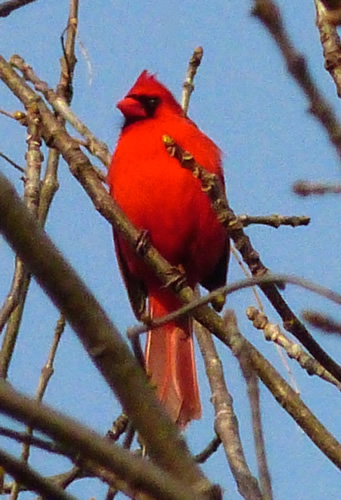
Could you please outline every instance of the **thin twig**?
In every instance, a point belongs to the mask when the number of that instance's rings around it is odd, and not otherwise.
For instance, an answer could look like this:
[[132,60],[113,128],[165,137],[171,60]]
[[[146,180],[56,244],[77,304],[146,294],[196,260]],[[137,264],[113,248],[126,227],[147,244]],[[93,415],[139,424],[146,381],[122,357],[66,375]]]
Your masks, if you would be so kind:
[[220,437],[216,435],[201,452],[194,456],[194,460],[195,459],[197,463],[205,463],[218,449],[222,442]]
[[280,227],[281,225],[292,226],[290,227],[307,226],[310,222],[310,217],[304,216],[285,216],[277,214],[273,214],[268,216],[249,216],[251,215],[237,215],[237,220],[241,222],[244,227],[246,227],[252,224],[258,224],[267,225],[276,228]]
[[34,84],[36,90],[42,93],[46,99],[51,105],[55,111],[74,127],[86,140],[87,149],[102,162],[107,168],[110,162],[111,156],[106,145],[96,137],[74,113],[64,99],[60,97],[50,88],[49,88],[47,83],[40,80],[29,65],[18,55],[11,56],[11,64],[20,70],[23,74],[24,78]]
[[[41,136],[41,124],[40,117],[37,106],[34,104],[27,109],[27,141],[28,149],[26,155],[26,177],[24,191],[24,200],[27,207],[34,217],[37,218],[38,214],[39,201],[40,197],[40,184],[41,168],[43,157],[41,150],[42,141]],[[19,494],[20,486],[18,482],[14,481],[10,497],[10,500],[17,500]],[[21,457],[22,461],[27,463],[29,455],[29,443],[24,443],[22,449]],[[23,267],[23,279],[21,284],[29,285],[30,277],[27,271]],[[12,333],[12,340],[11,345],[13,349],[11,355],[12,356],[16,343],[18,332],[14,330]],[[23,297],[22,288],[17,295],[18,300]],[[28,427],[27,431],[28,435],[32,435],[32,429]],[[9,330],[6,331],[7,336]]]
[[[11,290],[7,298],[2,310],[3,313],[2,320],[7,322],[7,325],[0,352],[0,378],[6,379],[8,374],[8,370],[11,362],[19,331],[28,288],[30,281],[30,274],[25,269],[24,265],[19,257],[16,257],[16,261],[13,281],[12,282]],[[11,293],[13,293],[13,301],[11,301]],[[16,284],[21,284],[15,289]],[[9,313],[8,318],[5,316]]]
[[215,412],[215,430],[222,442],[229,465],[240,493],[245,500],[262,500],[262,497],[257,480],[253,476],[247,464],[243,449],[239,432],[238,421],[234,411],[232,397],[228,391],[224,377],[221,360],[219,359],[211,334],[202,326],[195,323],[195,331],[204,363],[211,390],[211,399]]
[[289,72],[303,91],[309,102],[309,111],[319,122],[326,131],[330,141],[336,149],[339,156],[341,157],[341,126],[337,116],[323,96],[316,85],[308,69],[306,61],[302,54],[297,51],[289,37],[282,20],[281,14],[279,9],[273,0],[253,0],[254,6],[252,10],[253,15],[259,19],[267,29],[275,41],[282,54],[287,66]]
[[[242,372],[246,382],[251,411],[253,432],[258,468],[258,472],[261,490],[264,500],[272,500],[273,496],[270,473],[266,456],[265,445],[261,415],[259,382],[257,377],[247,357],[242,350],[238,358]],[[233,311],[226,311],[224,316],[226,325],[228,325],[234,322],[236,328],[236,317]]]
[[0,426],[0,435],[14,440],[20,443],[28,443],[32,446],[48,452],[60,455],[68,456],[67,451],[63,447],[56,443],[51,441],[47,441],[38,437],[26,434],[28,432],[21,432],[6,428],[7,427]]
[[298,195],[303,197],[313,195],[336,194],[341,194],[341,184],[330,184],[314,182],[304,181],[298,181],[294,183],[293,188],[294,193]]
[[48,499],[55,500],[76,500],[76,498],[63,490],[48,479],[45,478],[39,474],[28,465],[10,455],[3,450],[0,449],[0,461],[1,465],[6,471],[8,473],[15,478],[16,482],[15,484],[23,484],[30,490],[34,491]]
[[[8,320],[8,324],[1,348],[0,357],[0,373],[3,378],[6,378],[18,336],[22,313],[30,281],[30,275],[19,258],[16,258],[15,270],[10,291],[0,312],[0,331]],[[26,155],[26,178],[24,188],[24,198],[26,205],[32,214],[36,217],[38,213],[40,190],[40,177],[42,156],[40,150],[41,145],[40,126],[40,117],[35,105],[28,108],[27,117],[27,137],[28,151]],[[15,500],[16,496],[12,496],[11,500]]]
[[18,9],[28,4],[32,3],[37,0],[7,0],[9,1],[5,1],[0,4],[0,17],[6,17],[11,14],[14,10]]
[[4,153],[0,152],[0,157],[2,157],[4,159],[11,165],[16,169],[23,173],[25,173],[25,169],[22,168],[22,167],[17,164],[6,155]]
[[305,279],[296,276],[283,274],[273,274],[269,273],[258,278],[252,277],[234,282],[219,288],[199,298],[195,298],[194,300],[170,314],[158,319],[148,322],[148,325],[142,324],[131,328],[127,331],[129,337],[143,333],[152,328],[153,329],[192,313],[201,306],[208,304],[217,296],[223,295],[226,296],[243,289],[270,283],[276,284],[285,283],[298,286],[324,297],[341,306],[341,295],[327,288]]
[[0,114],[1,114],[9,118],[15,119],[15,118],[14,114],[11,113],[5,110],[1,109],[0,110]]
[[[22,263],[20,259],[16,259],[15,264],[15,268],[11,286],[10,290],[0,310],[0,334],[10,317],[12,313],[17,306],[19,302],[21,297],[24,284],[27,279],[27,274]],[[4,370],[0,367],[0,374],[4,374]],[[0,352],[0,366],[2,365],[1,359],[2,355]]]
[[[171,156],[177,158],[183,168],[190,170],[195,177],[201,181],[203,191],[210,198],[211,205],[217,216],[218,221],[225,227],[236,248],[240,253],[244,261],[248,266],[253,276],[260,276],[265,275],[268,271],[261,260],[259,255],[252,246],[250,239],[244,231],[242,225],[229,205],[225,193],[224,188],[218,176],[209,172],[200,165],[196,161],[192,154],[180,147],[171,137],[166,135],[163,139],[166,149]],[[293,312],[283,298],[277,287],[273,285],[264,284],[259,286],[272,305],[281,317],[283,321],[284,328],[294,335],[321,364],[341,382],[341,366],[336,363],[321,347],[314,339],[310,333]]]
[[336,321],[332,318],[323,314],[316,312],[318,311],[304,310],[302,314],[303,319],[309,323],[310,325],[323,331],[327,333],[333,333],[341,335],[341,323]]
[[[37,401],[41,402],[45,393],[49,381],[53,374],[53,366],[55,357],[60,340],[65,327],[65,318],[61,315],[57,323],[53,340],[46,364],[42,369],[38,387],[35,396]],[[26,430],[26,434],[28,439],[24,442],[22,449],[21,456],[22,461],[27,462],[29,457],[31,443],[30,439],[34,438],[33,437],[33,433],[34,429],[32,426],[28,426]],[[15,482],[11,494],[11,499],[15,500],[19,492],[19,484]]]
[[267,317],[264,313],[259,311],[254,307],[248,307],[246,313],[249,320],[252,321],[254,327],[259,330],[263,330],[266,341],[272,341],[284,349],[289,357],[296,360],[305,371],[310,375],[316,375],[328,382],[331,383],[341,390],[341,383],[334,377],[312,357],[303,350],[300,345],[293,342],[286,337],[281,330],[278,325],[269,322]]
[[[125,483],[127,488],[133,489],[137,484],[140,491],[149,494],[153,498],[159,498],[165,500],[191,500],[195,498],[203,500],[208,498],[191,488],[186,482],[174,477],[168,472],[157,467],[150,461],[143,460],[102,437],[94,431],[89,429],[78,422],[53,410],[41,403],[22,395],[13,389],[4,381],[0,381],[0,407],[2,413],[22,422],[27,425],[33,421],[36,429],[40,431],[61,443],[69,450],[70,457],[74,459],[82,457],[83,462],[87,460],[97,466],[102,468],[110,473],[114,473]],[[54,497],[47,495],[49,499]]]
[[187,116],[190,98],[192,93],[194,90],[194,86],[193,81],[197,72],[199,66],[200,66],[203,55],[203,47],[197,47],[194,51],[189,63],[184,83],[183,84],[182,100],[181,104],[183,111],[184,116]]

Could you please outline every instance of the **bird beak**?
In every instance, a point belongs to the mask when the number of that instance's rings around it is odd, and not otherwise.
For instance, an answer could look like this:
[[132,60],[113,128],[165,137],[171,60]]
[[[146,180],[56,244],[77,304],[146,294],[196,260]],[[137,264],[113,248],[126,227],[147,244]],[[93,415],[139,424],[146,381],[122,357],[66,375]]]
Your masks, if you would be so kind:
[[146,118],[147,116],[145,109],[139,101],[133,97],[127,96],[122,100],[118,102],[116,107],[119,109],[126,118]]

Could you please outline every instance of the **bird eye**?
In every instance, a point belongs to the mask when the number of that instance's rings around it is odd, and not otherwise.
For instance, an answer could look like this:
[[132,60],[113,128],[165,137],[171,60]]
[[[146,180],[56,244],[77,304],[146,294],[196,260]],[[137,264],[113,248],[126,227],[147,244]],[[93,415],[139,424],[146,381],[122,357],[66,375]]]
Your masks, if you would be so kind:
[[130,94],[126,97],[132,98],[139,102],[144,111],[145,111],[146,117],[150,118],[154,116],[155,111],[159,105],[161,101],[159,97],[145,95],[135,94]]
[[153,97],[148,99],[148,104],[149,106],[154,108],[158,105],[159,101],[159,99],[155,97]]
[[143,104],[148,116],[151,117],[154,115],[155,111],[158,106],[160,102],[160,99],[157,97],[145,97]]

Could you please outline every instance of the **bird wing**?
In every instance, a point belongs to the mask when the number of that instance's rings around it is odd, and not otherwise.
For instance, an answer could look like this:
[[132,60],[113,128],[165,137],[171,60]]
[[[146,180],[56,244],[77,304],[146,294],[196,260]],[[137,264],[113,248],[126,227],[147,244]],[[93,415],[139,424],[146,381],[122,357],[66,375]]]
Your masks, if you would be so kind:
[[[226,284],[227,275],[229,259],[230,251],[230,242],[227,237],[225,246],[224,251],[221,256],[214,269],[200,284],[208,290],[212,291]],[[212,302],[213,307],[219,312],[223,307],[225,302],[225,296],[215,298]]]
[[120,271],[125,283],[126,288],[128,293],[129,300],[135,315],[138,320],[141,320],[142,316],[146,313],[146,308],[147,290],[143,280],[139,279],[132,275],[130,271],[120,247],[120,243],[118,235],[114,231],[114,240],[117,258],[119,266]]

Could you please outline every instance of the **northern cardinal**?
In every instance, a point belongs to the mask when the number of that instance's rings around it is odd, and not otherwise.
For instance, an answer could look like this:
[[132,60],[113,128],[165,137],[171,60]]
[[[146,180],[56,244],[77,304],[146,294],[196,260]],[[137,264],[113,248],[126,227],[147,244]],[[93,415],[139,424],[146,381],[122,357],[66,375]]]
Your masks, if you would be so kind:
[[[111,195],[134,224],[149,235],[152,245],[173,265],[185,271],[188,283],[193,287],[200,283],[210,291],[225,284],[229,253],[229,241],[225,231],[218,221],[207,196],[202,190],[201,183],[174,158],[169,155],[162,140],[164,134],[171,136],[183,149],[192,153],[197,162],[223,179],[220,149],[189,119],[184,117],[181,107],[168,89],[147,71],[143,71],[129,92],[117,105],[125,119],[116,149],[113,155],[108,177]],[[172,419],[183,429],[190,420],[201,418],[201,406],[195,365],[191,319],[187,318],[169,323],[148,333],[145,355],[147,373],[156,387],[158,396]],[[114,232],[115,247],[119,264],[134,312],[139,320],[145,312],[146,298],[150,317],[157,318],[167,315],[182,305],[170,290],[163,286],[120,235]]]

